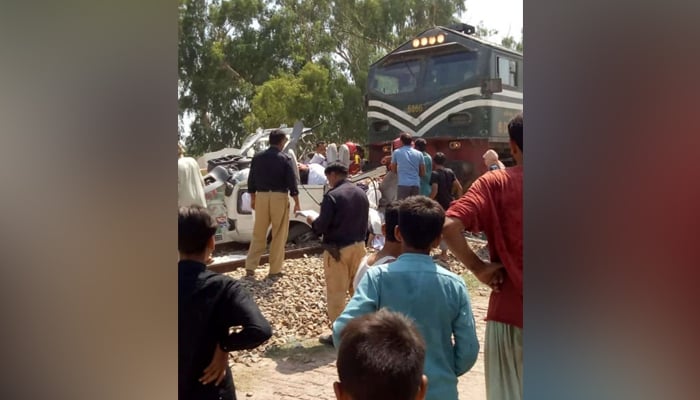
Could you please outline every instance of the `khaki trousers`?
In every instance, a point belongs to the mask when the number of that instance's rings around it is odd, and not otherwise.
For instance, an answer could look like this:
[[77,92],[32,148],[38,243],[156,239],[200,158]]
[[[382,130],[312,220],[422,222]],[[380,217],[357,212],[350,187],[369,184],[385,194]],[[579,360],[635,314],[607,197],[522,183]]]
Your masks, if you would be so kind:
[[366,253],[365,242],[358,242],[340,249],[340,261],[338,261],[325,250],[323,254],[324,264],[324,271],[327,289],[327,310],[329,319],[332,324],[345,308],[346,295],[349,293],[351,297],[354,294],[353,283],[359,264]]
[[486,396],[488,400],[521,400],[523,396],[523,369],[522,346],[522,329],[512,325],[494,321],[487,321],[485,336],[485,343],[484,356],[485,364]]
[[253,234],[245,264],[246,270],[254,271],[260,262],[260,259],[267,246],[267,231],[269,226],[272,225],[271,234],[272,238],[269,250],[269,261],[270,265],[269,274],[275,274],[281,272],[284,259],[285,245],[288,237],[289,225],[289,198],[287,193],[271,192],[256,192]]

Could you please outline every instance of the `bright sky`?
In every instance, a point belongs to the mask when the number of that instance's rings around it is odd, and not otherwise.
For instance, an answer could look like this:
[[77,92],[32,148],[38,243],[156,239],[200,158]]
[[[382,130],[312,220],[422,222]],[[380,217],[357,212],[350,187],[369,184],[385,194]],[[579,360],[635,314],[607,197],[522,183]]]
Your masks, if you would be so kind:
[[500,43],[501,39],[509,34],[519,41],[521,37],[521,32],[523,25],[523,0],[465,0],[467,11],[460,16],[460,20],[471,25],[477,26],[481,20],[487,28],[498,30],[498,34],[488,40]]

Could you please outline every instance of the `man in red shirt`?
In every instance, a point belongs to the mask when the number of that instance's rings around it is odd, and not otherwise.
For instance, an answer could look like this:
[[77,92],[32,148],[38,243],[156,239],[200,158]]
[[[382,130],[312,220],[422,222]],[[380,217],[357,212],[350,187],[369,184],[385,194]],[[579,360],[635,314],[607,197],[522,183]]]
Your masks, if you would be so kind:
[[[523,270],[522,201],[523,179],[523,117],[521,113],[510,121],[508,128],[510,139],[510,148],[517,165],[508,169],[490,171],[478,178],[460,199],[452,203],[446,214],[446,220],[443,230],[443,238],[454,255],[482,282],[493,288],[489,302],[485,342],[485,364],[486,392],[488,400],[505,400],[522,399],[522,357],[523,295],[522,276]],[[484,231],[487,237],[491,263],[485,263],[472,251],[462,235],[464,230],[475,232]]]

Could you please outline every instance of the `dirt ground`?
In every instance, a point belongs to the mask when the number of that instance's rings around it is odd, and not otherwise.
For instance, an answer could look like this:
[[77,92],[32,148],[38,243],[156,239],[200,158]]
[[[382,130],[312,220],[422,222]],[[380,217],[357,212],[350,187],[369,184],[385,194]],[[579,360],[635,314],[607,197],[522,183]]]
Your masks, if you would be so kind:
[[[335,399],[332,384],[337,379],[335,350],[329,346],[322,345],[315,339],[307,339],[270,350],[254,362],[237,363],[232,366],[238,399],[281,400],[330,400]],[[485,328],[485,317],[488,301],[488,289],[471,286],[469,291],[481,349],[475,366],[459,379],[458,389],[460,398],[474,400],[485,399],[483,348]]]

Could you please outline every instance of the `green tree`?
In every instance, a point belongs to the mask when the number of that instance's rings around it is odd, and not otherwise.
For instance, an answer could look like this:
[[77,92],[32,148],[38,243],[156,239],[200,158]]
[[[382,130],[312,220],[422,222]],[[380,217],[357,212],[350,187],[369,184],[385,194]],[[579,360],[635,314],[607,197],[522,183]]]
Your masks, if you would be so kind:
[[186,142],[190,152],[196,154],[219,149],[223,147],[240,145],[247,132],[243,123],[245,116],[249,114],[256,86],[260,86],[274,76],[284,73],[298,73],[307,62],[326,54],[330,54],[332,43],[323,22],[330,11],[328,4],[319,11],[316,6],[321,1],[267,0],[180,0],[179,39],[179,113],[181,121],[187,112],[193,119],[189,127],[191,133]]
[[494,36],[498,34],[498,30],[486,27],[483,21],[480,21],[476,27],[474,35],[475,36],[482,39],[487,40],[491,40]]
[[337,90],[337,86],[332,85],[333,81],[329,69],[321,65],[309,62],[296,74],[282,73],[256,88],[256,93],[252,100],[252,111],[245,119],[246,129],[251,132],[258,127],[275,127],[284,124],[291,126],[297,119],[301,119],[306,126],[314,126],[318,124],[322,124],[317,131],[318,136],[327,136],[338,130],[338,123],[335,117],[342,107]]
[[521,33],[521,37],[520,41],[516,41],[514,37],[512,36],[507,36],[503,38],[502,39],[501,44],[502,46],[522,53],[523,51],[523,39],[522,30]]
[[186,141],[189,152],[195,155],[240,143],[242,138],[235,134],[241,130],[243,117],[249,112],[248,100],[252,95],[254,87],[247,76],[239,70],[239,64],[232,51],[251,30],[250,26],[254,18],[263,11],[263,3],[259,0],[236,0],[228,1],[210,0],[180,0],[178,64],[179,80],[178,88],[179,112],[181,117],[188,112],[194,117],[190,126],[191,134]]

